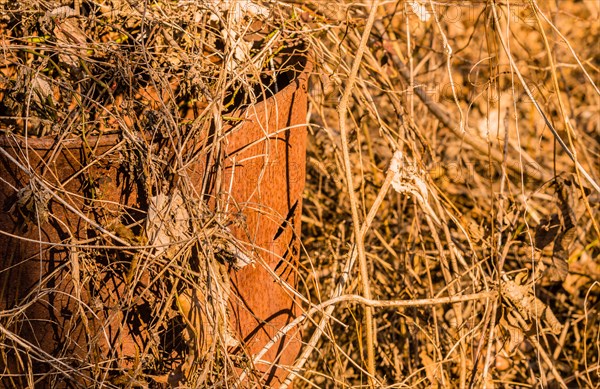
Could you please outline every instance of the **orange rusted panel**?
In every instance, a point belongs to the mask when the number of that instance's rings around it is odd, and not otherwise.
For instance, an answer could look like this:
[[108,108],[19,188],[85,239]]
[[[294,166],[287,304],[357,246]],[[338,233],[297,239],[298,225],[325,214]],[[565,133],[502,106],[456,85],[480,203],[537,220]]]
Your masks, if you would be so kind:
[[[256,251],[260,254],[260,261],[254,267],[248,266],[237,272],[231,273],[233,288],[236,293],[231,299],[237,330],[251,354],[257,354],[278,331],[296,317],[299,303],[284,283],[295,289],[297,281],[297,261],[300,251],[300,225],[305,172],[307,93],[307,72],[272,98],[256,105],[248,110],[249,119],[239,130],[228,137],[225,183],[225,187],[231,183],[231,206],[240,208],[246,222],[245,228],[235,231],[240,239],[251,242],[258,247]],[[271,349],[261,360],[269,363],[255,365],[256,371],[264,373],[259,377],[263,384],[277,387],[287,375],[287,370],[295,360],[301,344],[299,334],[285,338]]]

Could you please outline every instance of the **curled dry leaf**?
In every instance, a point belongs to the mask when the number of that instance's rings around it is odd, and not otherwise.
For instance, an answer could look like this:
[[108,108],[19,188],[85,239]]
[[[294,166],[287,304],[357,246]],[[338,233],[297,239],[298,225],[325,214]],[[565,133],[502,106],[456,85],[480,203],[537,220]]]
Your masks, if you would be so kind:
[[155,255],[167,254],[167,256],[172,256],[176,251],[175,243],[183,241],[190,238],[190,216],[187,210],[183,199],[177,190],[171,195],[159,194],[151,198],[146,221],[146,232],[149,243],[155,246]]
[[53,25],[52,32],[56,40],[57,47],[62,51],[58,58],[64,63],[70,66],[77,67],[79,63],[79,58],[87,56],[87,38],[81,27],[75,10],[67,6],[62,6],[47,12],[44,18],[52,21]]
[[216,254],[232,266],[235,271],[239,270],[249,265],[254,263],[254,261],[250,255],[239,245],[234,243],[233,239],[229,238],[220,238],[220,237],[214,240],[213,245]]
[[402,151],[396,151],[393,156],[389,169],[394,175],[391,184],[394,189],[399,193],[407,193],[413,195],[426,213],[433,218],[436,223],[440,224],[439,219],[429,204],[428,199],[428,189],[424,179],[424,172],[417,168],[415,164],[404,159]]
[[[503,280],[502,285],[503,297],[510,305],[516,308],[516,313],[513,309],[512,314],[518,313],[525,322],[530,323],[539,322],[541,318],[554,334],[558,335],[562,330],[562,325],[548,306],[535,296],[533,288],[533,284],[520,284],[512,280]],[[520,328],[526,331],[526,328]]]
[[226,60],[226,66],[228,71],[232,71],[248,62],[257,67],[260,63],[259,58],[252,58],[250,51],[253,45],[252,42],[248,42],[243,39],[244,32],[243,21],[247,18],[254,18],[259,17],[264,18],[269,16],[269,12],[268,8],[249,0],[212,0],[208,4],[213,11],[210,19],[214,22],[225,20],[225,12],[230,19],[221,31],[222,37],[227,43],[233,54],[232,60]]
[[50,100],[51,101],[53,97],[53,91],[50,83],[46,81],[43,77],[38,74],[32,78],[30,86],[33,93],[32,96],[32,101],[33,101],[41,105]]
[[569,272],[568,261],[570,248],[576,236],[576,227],[577,222],[574,211],[571,204],[573,200],[572,189],[572,182],[568,179],[561,176],[555,178],[554,183],[559,211],[541,220],[535,231],[535,246],[537,250],[542,250],[551,243],[553,243],[552,254],[552,266],[547,269],[545,274],[552,281],[564,281]]
[[576,230],[575,226],[577,222],[571,203],[573,198],[572,191],[572,182],[562,177],[557,177],[555,180],[556,193],[559,201],[559,205],[561,226],[561,230],[558,234],[554,242],[553,253],[553,261],[554,269],[557,274],[557,278],[563,282],[568,273],[568,265],[569,249],[575,239],[576,234]]
[[425,5],[418,1],[410,1],[409,3],[411,7],[413,13],[423,22],[428,22],[431,17],[430,13]]
[[11,212],[16,212],[26,221],[32,222],[36,224],[40,223],[44,223],[48,221],[50,213],[49,212],[48,205],[51,195],[42,188],[37,188],[31,181],[28,185],[18,191],[16,195],[16,200],[10,209]]
[[525,330],[529,330],[529,328],[525,329],[521,328],[520,324],[518,320],[510,310],[506,315],[502,316],[499,323],[502,328],[508,333],[508,342],[503,349],[509,354],[511,354],[522,344],[525,339]]

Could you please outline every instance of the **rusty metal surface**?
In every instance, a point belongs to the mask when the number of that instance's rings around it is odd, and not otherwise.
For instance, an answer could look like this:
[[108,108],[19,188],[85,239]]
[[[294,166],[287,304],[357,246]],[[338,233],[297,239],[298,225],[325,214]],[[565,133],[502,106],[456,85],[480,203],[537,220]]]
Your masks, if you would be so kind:
[[[232,273],[231,324],[243,341],[242,347],[252,354],[260,350],[276,332],[296,316],[298,309],[292,293],[282,286],[282,281],[295,288],[297,280],[297,261],[299,253],[300,214],[305,174],[307,87],[307,71],[274,96],[251,107],[245,113],[245,122],[227,135],[223,181],[232,190],[224,196],[230,202],[229,211],[237,210],[244,219],[233,232],[260,256],[257,264]],[[0,308],[6,311],[28,300],[27,323],[14,323],[10,329],[51,355],[72,358],[71,362],[90,359],[87,344],[92,339],[99,345],[98,354],[106,357],[108,344],[113,345],[109,356],[121,358],[134,356],[141,334],[122,317],[131,307],[120,306],[125,288],[122,278],[108,276],[101,280],[101,288],[90,291],[80,287],[72,272],[77,250],[66,247],[73,242],[87,242],[94,228],[60,203],[49,197],[46,210],[41,202],[20,204],[31,178],[0,152],[0,232]],[[129,212],[139,217],[141,183],[132,178],[122,156],[123,148],[116,134],[98,138],[59,140],[47,138],[25,139],[3,134],[0,138],[0,147],[50,185],[59,196],[90,219],[109,223],[120,214]],[[299,351],[300,340],[287,337],[272,349],[262,360],[285,366],[292,364]],[[263,384],[277,386],[286,375],[285,369],[273,367],[269,364],[256,366],[259,379]],[[100,316],[89,315],[87,326],[73,322],[78,305],[76,298],[99,309]],[[207,173],[202,162],[189,168],[201,176]],[[108,250],[103,253],[116,262],[120,260],[118,253]],[[15,361],[4,361],[0,359],[0,368]],[[94,192],[90,194],[89,180],[94,182]],[[41,387],[53,384],[51,376]]]
[[[302,206],[302,193],[305,181],[306,129],[307,98],[307,71],[298,80],[267,101],[258,104],[249,112],[250,118],[238,131],[229,136],[225,182],[231,182],[231,206],[239,208],[245,218],[247,230],[237,229],[238,237],[257,246],[261,262],[253,267],[249,266],[231,275],[236,296],[231,299],[237,329],[251,354],[259,352],[274,335],[298,314],[298,305],[291,292],[284,287],[283,282],[295,288],[297,281],[297,260],[300,253],[300,221]],[[294,362],[301,346],[300,337],[297,333],[295,337],[286,337],[271,349],[262,359],[269,363],[256,365],[256,370],[264,372],[261,382],[277,388],[287,374],[285,368],[272,368],[270,365],[288,367]],[[291,128],[282,132],[282,128]],[[250,148],[242,149],[251,144]]]

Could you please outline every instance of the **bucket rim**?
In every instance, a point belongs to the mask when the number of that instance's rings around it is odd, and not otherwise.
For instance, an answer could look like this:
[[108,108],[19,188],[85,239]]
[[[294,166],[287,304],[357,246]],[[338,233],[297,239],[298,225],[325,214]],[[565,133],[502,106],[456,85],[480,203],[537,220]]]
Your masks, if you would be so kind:
[[[0,127],[0,143],[0,147],[4,148],[21,147],[36,150],[51,150],[59,145],[64,148],[73,149],[82,148],[84,141],[81,136],[65,138],[63,135],[55,134],[39,137],[29,137],[7,131]],[[307,53],[296,54],[300,58],[301,64],[295,72],[297,76],[288,82],[287,85],[276,93],[256,103],[245,106],[238,111],[234,110],[232,114],[246,118],[250,112],[262,112],[270,105],[281,99],[285,99],[292,96],[296,91],[303,88],[307,88],[308,79],[313,67],[312,62]],[[122,130],[105,134],[91,135],[85,138],[86,143],[92,144],[97,147],[116,145],[122,137]]]

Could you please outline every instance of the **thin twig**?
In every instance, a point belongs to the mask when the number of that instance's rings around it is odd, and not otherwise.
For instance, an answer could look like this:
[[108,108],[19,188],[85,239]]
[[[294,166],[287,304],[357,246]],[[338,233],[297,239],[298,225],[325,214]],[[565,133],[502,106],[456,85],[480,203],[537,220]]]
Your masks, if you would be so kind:
[[[273,346],[291,330],[313,315],[320,312],[327,318],[331,312],[327,308],[343,302],[353,302],[373,308],[398,308],[419,307],[458,303],[476,300],[492,299],[497,297],[497,292],[493,291],[489,291],[465,295],[456,295],[444,297],[410,300],[379,300],[367,299],[360,295],[351,294],[338,296],[312,307],[306,312],[299,316],[287,325],[279,330],[277,334],[265,345],[261,351],[254,355],[254,363],[258,362]],[[244,379],[246,375],[241,375],[237,382],[239,383]]]
[[[364,297],[370,300],[371,294],[369,280],[370,280],[364,248],[364,239],[361,233],[361,224],[359,214],[359,209],[354,190],[354,185],[352,165],[350,158],[347,123],[348,108],[348,104],[362,60],[363,54],[366,48],[372,27],[376,17],[379,0],[372,0],[370,13],[364,29],[360,44],[356,53],[351,71],[348,78],[347,83],[339,103],[338,108],[340,135],[347,189],[350,200],[355,240],[355,246],[358,253],[360,275]],[[373,316],[371,307],[365,307],[365,314],[367,359],[367,369],[369,373],[369,381],[372,387],[375,382],[375,362],[374,349],[375,345],[374,332]]]

